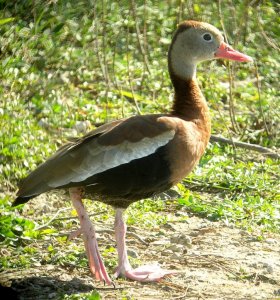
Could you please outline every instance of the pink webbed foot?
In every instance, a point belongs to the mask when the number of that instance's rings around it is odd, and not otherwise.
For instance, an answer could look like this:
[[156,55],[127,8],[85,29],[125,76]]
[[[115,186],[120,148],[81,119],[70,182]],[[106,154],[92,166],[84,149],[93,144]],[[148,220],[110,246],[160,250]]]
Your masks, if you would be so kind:
[[116,209],[115,226],[115,233],[118,255],[118,266],[115,272],[114,276],[116,277],[123,276],[132,280],[144,282],[149,282],[158,281],[166,276],[171,275],[178,273],[175,271],[170,271],[161,269],[158,265],[149,265],[141,266],[133,270],[128,260],[127,250],[126,248],[125,237],[127,228],[123,218],[123,209]]
[[156,265],[145,265],[139,267],[135,269],[129,269],[125,270],[122,268],[118,268],[116,272],[115,273],[115,277],[123,276],[129,279],[142,282],[157,282],[164,278],[164,277],[173,275],[177,273],[176,271],[172,271],[161,269],[160,266]]
[[82,194],[79,188],[70,188],[70,194],[73,205],[77,212],[80,222],[81,228],[77,230],[70,235],[68,239],[72,239],[76,237],[80,234],[82,234],[89,263],[89,266],[92,273],[98,281],[102,281],[109,285],[114,285],[107,272],[103,262],[99,251],[94,228],[86,211],[81,200]]

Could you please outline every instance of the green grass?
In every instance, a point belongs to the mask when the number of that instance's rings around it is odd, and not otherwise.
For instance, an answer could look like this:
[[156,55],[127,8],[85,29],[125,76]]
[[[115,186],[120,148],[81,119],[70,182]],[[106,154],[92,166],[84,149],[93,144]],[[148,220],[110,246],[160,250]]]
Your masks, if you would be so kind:
[[[185,179],[181,187],[183,198],[179,199],[179,203],[185,205],[196,213],[204,215],[213,220],[223,219],[227,221],[252,230],[254,229],[254,225],[258,225],[258,229],[264,232],[269,231],[279,232],[280,220],[279,207],[280,209],[279,183],[279,165],[274,161],[269,159],[257,161],[249,158],[248,155],[240,156],[232,155],[228,149],[225,149],[213,144],[201,161],[200,165],[189,177]],[[187,188],[195,192],[190,192]]]
[[[60,237],[58,232],[63,229],[68,232],[73,225],[73,220],[53,221],[47,228],[37,231],[33,229],[51,220],[49,214],[35,221],[30,211],[22,217],[23,208],[11,208],[18,181],[26,175],[70,137],[81,134],[74,128],[78,121],[89,121],[92,128],[105,122],[139,113],[165,112],[170,108],[172,100],[172,87],[168,76],[166,55],[171,37],[178,21],[189,18],[207,21],[221,28],[222,17],[229,41],[236,48],[256,58],[254,64],[210,62],[199,66],[198,79],[211,109],[213,128],[211,132],[276,149],[279,145],[277,124],[279,120],[279,47],[279,5],[274,1],[247,7],[244,1],[235,1],[235,7],[231,8],[231,1],[222,1],[223,16],[219,16],[216,2],[198,1],[189,7],[176,1],[137,1],[137,8],[117,1],[97,2],[94,10],[91,1],[29,1],[1,5],[0,18],[1,71],[0,104],[0,243],[9,249],[11,255],[1,256],[1,269],[27,267],[33,264],[32,257],[42,257],[35,245],[51,237],[56,245],[65,245],[65,237]],[[261,234],[265,232],[279,232],[280,225],[279,172],[278,162],[252,152],[214,143],[210,145],[195,171],[176,188],[180,198],[148,200],[135,203],[127,212],[128,225],[152,228],[173,221],[170,212],[183,209],[214,221],[221,220],[249,230],[258,230]],[[80,250],[71,249],[62,256],[56,256],[56,250],[50,244],[43,254],[43,261],[63,264],[68,262],[86,266],[86,260],[80,256]],[[100,203],[88,204],[92,212],[107,211],[96,217],[96,221],[112,221],[113,211]],[[110,268],[114,267],[113,250],[108,248],[104,252]],[[234,110],[234,120],[230,119],[229,109]],[[137,25],[142,35],[137,37]],[[229,95],[230,85],[232,90],[232,101]]]

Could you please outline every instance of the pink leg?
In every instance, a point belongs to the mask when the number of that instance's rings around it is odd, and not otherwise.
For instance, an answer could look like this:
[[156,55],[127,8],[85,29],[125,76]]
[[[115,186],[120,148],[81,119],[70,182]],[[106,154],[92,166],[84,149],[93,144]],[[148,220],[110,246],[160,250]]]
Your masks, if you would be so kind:
[[[90,270],[97,280],[106,282],[109,285],[114,284],[108,275],[98,249],[98,246],[96,238],[95,230],[85,209],[82,202],[82,190],[78,188],[70,188],[69,191],[70,195],[73,205],[77,212],[80,221],[81,229],[80,229],[83,235],[83,238],[89,263]],[[79,233],[79,230],[76,232]]]
[[157,265],[148,265],[139,267],[133,270],[128,260],[126,245],[125,240],[126,231],[127,227],[123,218],[123,209],[116,209],[115,224],[115,233],[117,246],[118,256],[118,266],[115,273],[115,277],[122,275],[130,279],[143,282],[147,282],[158,281],[167,275],[171,275],[176,273],[175,271],[171,271],[163,270]]

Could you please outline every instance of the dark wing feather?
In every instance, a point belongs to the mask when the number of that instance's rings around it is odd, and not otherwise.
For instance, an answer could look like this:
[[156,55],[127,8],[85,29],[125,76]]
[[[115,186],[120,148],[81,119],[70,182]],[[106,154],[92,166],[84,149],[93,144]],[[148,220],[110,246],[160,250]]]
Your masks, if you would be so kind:
[[125,120],[119,120],[106,124],[105,124],[90,132],[81,138],[78,138],[66,144],[59,148],[55,154],[54,154],[41,164],[32,172],[24,179],[20,182],[16,200],[14,201],[13,206],[24,203],[36,196],[52,189],[48,184],[48,182],[53,176],[72,170],[68,168],[68,164],[67,160],[71,159],[71,155],[69,156],[71,152],[75,151],[84,144],[97,137],[105,132],[109,132],[112,128],[116,127],[120,123]]
[[59,149],[55,154],[31,173],[20,185],[17,198],[14,205],[25,202],[34,197],[49,190],[71,185],[73,182],[73,186],[82,185],[88,178],[105,171],[135,159],[149,155],[170,141],[174,136],[174,131],[166,124],[158,121],[159,116],[137,116],[127,119],[121,120],[106,124],[91,132],[82,138],[68,144]]

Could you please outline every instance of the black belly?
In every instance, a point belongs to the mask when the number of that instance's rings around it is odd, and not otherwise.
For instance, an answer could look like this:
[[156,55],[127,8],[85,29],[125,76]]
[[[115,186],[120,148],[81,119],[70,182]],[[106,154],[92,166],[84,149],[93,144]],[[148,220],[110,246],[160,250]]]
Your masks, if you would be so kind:
[[170,174],[171,176],[169,165],[166,159],[166,147],[161,147],[154,153],[148,156],[130,162],[108,170],[93,176],[84,181],[82,185],[85,189],[85,195],[88,196],[94,200],[98,200],[116,207],[124,208],[128,207],[131,203],[141,199],[147,198],[164,191],[168,189],[173,185],[170,182]]

